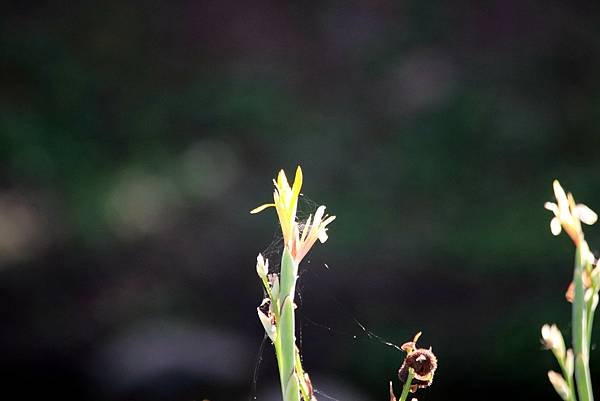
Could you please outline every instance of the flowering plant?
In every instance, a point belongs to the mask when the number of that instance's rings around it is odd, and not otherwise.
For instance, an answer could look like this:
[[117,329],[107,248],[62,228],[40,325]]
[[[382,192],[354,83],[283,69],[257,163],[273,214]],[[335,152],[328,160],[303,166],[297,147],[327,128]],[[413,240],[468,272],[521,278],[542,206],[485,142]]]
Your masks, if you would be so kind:
[[279,372],[283,401],[316,401],[308,374],[303,369],[299,351],[295,343],[295,309],[294,298],[299,264],[318,239],[322,243],[327,240],[327,227],[336,217],[325,215],[325,206],[319,206],[314,216],[310,215],[305,222],[299,222],[296,215],[298,200],[303,180],[302,170],[298,166],[293,185],[290,186],[283,170],[279,171],[273,196],[274,202],[262,205],[252,210],[251,213],[257,213],[270,207],[276,208],[283,237],[284,247],[282,255],[280,273],[269,274],[269,262],[259,253],[256,267],[257,273],[263,284],[266,296],[257,310],[259,318],[275,349]]
[[556,325],[543,325],[542,330],[542,342],[546,348],[552,351],[558,362],[562,372],[549,371],[548,376],[551,383],[561,398],[566,401],[584,401],[593,401],[593,394],[589,363],[589,355],[594,314],[598,303],[598,293],[600,289],[600,269],[584,237],[581,222],[590,225],[596,222],[598,215],[585,205],[576,203],[572,194],[565,191],[556,179],[553,184],[556,203],[548,202],[543,206],[554,213],[550,226],[552,234],[558,235],[564,230],[576,246],[573,280],[569,286],[566,295],[567,300],[572,303],[572,349],[565,350],[565,344],[562,334]]

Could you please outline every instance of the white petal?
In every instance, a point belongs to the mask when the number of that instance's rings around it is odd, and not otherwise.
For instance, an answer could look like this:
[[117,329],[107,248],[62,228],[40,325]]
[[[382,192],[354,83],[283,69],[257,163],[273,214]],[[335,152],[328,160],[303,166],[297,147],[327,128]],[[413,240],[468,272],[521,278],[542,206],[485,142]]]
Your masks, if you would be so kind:
[[328,238],[327,229],[323,229],[319,231],[318,238],[321,243],[322,243],[326,242]]
[[553,188],[556,199],[559,207],[566,207],[568,204],[568,202],[566,194],[564,190],[560,184],[558,180],[554,180],[553,184]]
[[336,219],[336,216],[328,216],[330,217],[326,217],[321,224],[324,226],[326,226]]
[[551,211],[555,214],[558,214],[558,208],[557,204],[556,204],[552,202],[547,202],[544,204],[544,208]]
[[324,206],[319,206],[316,212],[315,213],[314,220],[314,224],[316,225],[320,224],[321,221],[325,212],[326,207]]
[[557,217],[555,217],[551,220],[550,225],[550,227],[552,234],[556,236],[560,234],[562,229],[560,221]]
[[541,331],[542,337],[544,341],[548,341],[550,338],[550,325],[546,324],[545,323],[542,327]]
[[576,207],[576,211],[577,215],[582,222],[586,224],[591,225],[593,224],[597,221],[598,217],[596,213],[584,204],[578,204]]
[[303,242],[304,242],[310,230],[311,226],[311,224],[312,214],[310,214],[304,225],[302,235],[300,239],[301,244]]

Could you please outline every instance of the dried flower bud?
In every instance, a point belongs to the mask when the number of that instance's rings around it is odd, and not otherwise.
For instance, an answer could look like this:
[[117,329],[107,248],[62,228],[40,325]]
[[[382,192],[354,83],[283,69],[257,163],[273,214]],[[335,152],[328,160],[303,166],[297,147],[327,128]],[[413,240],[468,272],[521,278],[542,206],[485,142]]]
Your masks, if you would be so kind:
[[409,367],[414,370],[414,376],[411,387],[411,392],[415,392],[417,388],[425,388],[431,385],[437,365],[437,358],[430,349],[424,349],[420,348],[410,352],[406,357],[398,373],[400,381],[404,383],[408,380]]
[[[592,287],[593,283],[592,279],[592,275],[586,270],[585,269],[582,273],[582,278],[584,289],[588,289]],[[575,291],[574,283],[572,280],[565,294],[565,297],[569,303],[572,303],[574,299]]]
[[562,399],[566,401],[569,399],[569,388],[566,382],[562,376],[558,373],[554,371],[548,371],[548,377],[555,390]]
[[407,342],[402,345],[401,348],[404,351],[408,354],[412,352],[416,347],[416,343],[420,337],[422,333],[423,332],[418,332],[414,337],[412,341]]
[[270,300],[266,297],[261,304],[257,309],[258,316],[265,330],[265,332],[273,343],[276,339],[277,335],[277,331],[275,319],[274,315],[270,311]]
[[546,324],[541,328],[542,339],[542,343],[546,349],[552,350],[556,357],[562,361],[565,357],[565,345],[563,337],[558,327],[554,324],[550,325]]
[[258,275],[261,279],[265,279],[267,277],[268,273],[268,259],[263,258],[262,254],[258,253],[257,259],[256,270]]
[[309,375],[305,371],[304,375],[304,379],[308,392],[309,400],[312,401],[316,401],[316,397],[314,395],[314,390]]

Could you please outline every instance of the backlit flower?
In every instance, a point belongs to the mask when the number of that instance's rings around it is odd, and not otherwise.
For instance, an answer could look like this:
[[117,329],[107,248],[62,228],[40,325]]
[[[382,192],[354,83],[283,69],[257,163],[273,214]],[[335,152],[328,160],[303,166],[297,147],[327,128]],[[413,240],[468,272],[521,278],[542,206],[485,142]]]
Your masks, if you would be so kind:
[[590,225],[595,223],[598,217],[597,214],[584,204],[576,204],[571,193],[566,194],[558,180],[554,180],[553,185],[556,203],[550,202],[546,202],[544,206],[546,209],[551,211],[555,214],[550,223],[550,228],[553,235],[559,235],[563,228],[574,242],[577,247],[583,237],[580,222]]
[[302,170],[298,165],[294,182],[292,188],[288,183],[287,179],[283,170],[279,171],[277,181],[274,181],[275,188],[274,195],[274,203],[262,205],[252,210],[251,213],[257,213],[269,207],[275,207],[277,211],[283,236],[285,246],[289,249],[294,260],[298,265],[318,239],[323,244],[328,238],[327,231],[327,227],[336,217],[325,215],[325,206],[319,206],[314,215],[310,215],[306,221],[302,223],[296,222],[296,214],[299,196],[303,179]]
[[291,243],[291,253],[296,263],[299,263],[309,251],[318,239],[322,243],[326,242],[328,238],[327,231],[327,225],[331,223],[337,217],[333,216],[329,216],[325,214],[325,206],[319,206],[313,218],[311,214],[303,225],[302,231],[297,223],[294,224],[294,236]]
[[253,209],[250,213],[257,213],[269,207],[275,207],[279,218],[285,245],[288,245],[294,233],[294,229],[298,199],[302,184],[303,177],[301,168],[298,165],[294,181],[292,188],[290,186],[283,170],[280,170],[277,181],[273,180],[275,187],[273,197],[275,203],[265,204]]

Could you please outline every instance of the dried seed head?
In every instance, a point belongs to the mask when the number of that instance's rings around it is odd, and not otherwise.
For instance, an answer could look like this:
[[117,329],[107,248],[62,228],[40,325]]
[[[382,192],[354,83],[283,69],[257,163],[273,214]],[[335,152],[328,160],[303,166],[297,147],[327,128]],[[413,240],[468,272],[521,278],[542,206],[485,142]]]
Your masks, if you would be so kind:
[[411,391],[414,392],[418,388],[424,388],[430,386],[433,380],[434,374],[437,367],[437,358],[430,349],[424,349],[420,348],[410,352],[406,357],[398,373],[400,381],[405,383],[408,378],[409,368],[414,369],[414,377],[412,381]]
[[419,332],[414,336],[413,340],[405,343],[401,346],[401,349],[409,354],[410,353],[415,349],[416,349],[416,343],[420,337],[422,333],[423,332]]

